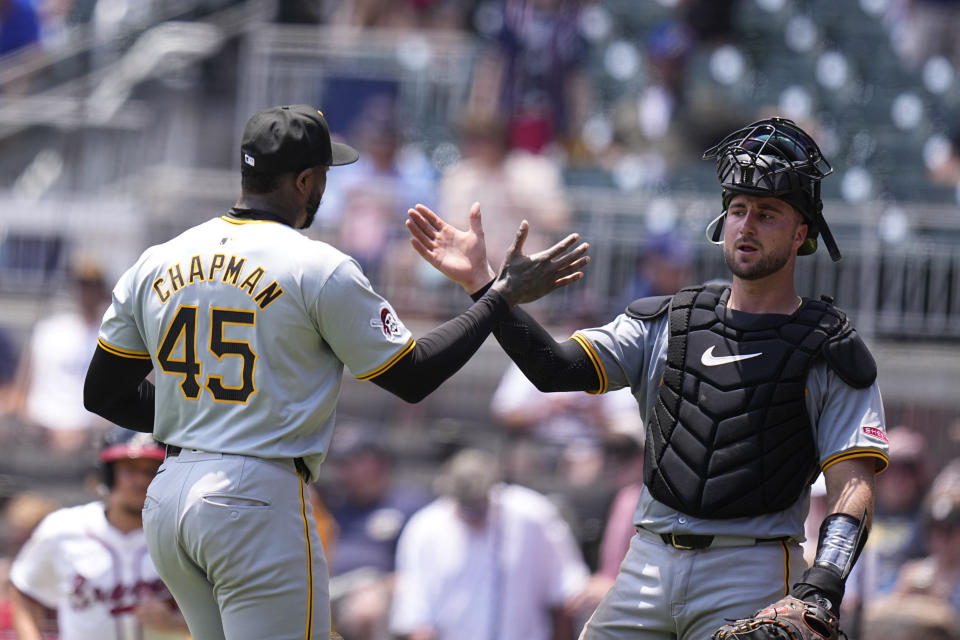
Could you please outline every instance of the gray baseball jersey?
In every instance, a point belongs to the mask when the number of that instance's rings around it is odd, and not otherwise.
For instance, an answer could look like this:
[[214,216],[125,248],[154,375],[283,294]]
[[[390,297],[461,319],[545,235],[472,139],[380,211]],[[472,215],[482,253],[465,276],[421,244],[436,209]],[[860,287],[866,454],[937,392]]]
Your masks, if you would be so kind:
[[99,347],[119,357],[151,359],[155,373],[156,395],[154,437],[178,448],[163,463],[148,490],[142,516],[147,543],[158,572],[177,600],[194,637],[209,639],[305,638],[312,640],[329,638],[330,614],[326,563],[306,493],[305,478],[297,459],[303,460],[314,478],[330,444],[344,364],[361,380],[385,371],[414,347],[414,340],[388,303],[374,291],[353,259],[325,243],[310,240],[285,224],[221,216],[193,228],[165,243],[148,249],[120,279],[101,327]]
[[156,373],[156,412],[154,435],[159,440],[179,447],[273,459],[303,458],[314,477],[329,447],[344,363],[358,379],[366,380],[385,370],[414,347],[414,340],[387,301],[375,292],[353,259],[327,244],[311,240],[286,225],[258,220],[239,220],[223,216],[190,229],[168,242],[149,248],[119,280],[102,324],[98,344],[109,352],[123,357],[151,359]]
[[[844,383],[821,359],[811,369],[807,378],[806,403],[818,449],[821,471],[841,460],[863,456],[876,458],[879,471],[886,466],[888,458],[883,408],[877,382],[865,389],[855,389]],[[601,379],[600,393],[628,386],[637,400],[641,417],[646,423],[648,410],[654,405],[667,357],[668,318],[665,314],[652,321],[644,321],[621,315],[605,326],[579,331],[572,337],[587,351]],[[699,519],[674,510],[659,502],[644,488],[637,506],[635,524],[657,533],[721,535],[768,538],[786,536],[802,540],[809,503],[809,490],[787,510],[754,517],[727,519]]]
[[[752,615],[759,607],[785,595],[805,567],[800,545],[809,504],[809,489],[786,510],[757,516],[726,519],[701,519],[675,510],[658,501],[644,487],[633,518],[638,528],[615,582],[583,629],[580,640],[703,640],[725,620]],[[822,362],[816,363],[807,374],[805,399],[819,453],[821,470],[841,460],[857,457],[874,457],[880,470],[888,461],[882,402],[876,384],[860,391],[845,384]],[[667,359],[668,316],[645,322],[621,314],[606,326],[580,331],[572,337],[586,350],[601,380],[600,392],[629,386],[637,401],[644,422],[655,402]],[[714,535],[714,546],[698,551],[676,549],[659,538],[663,533]],[[703,357],[717,366],[735,366],[732,361],[713,357],[709,347]],[[772,539],[789,536],[774,543],[755,544],[756,539]]]

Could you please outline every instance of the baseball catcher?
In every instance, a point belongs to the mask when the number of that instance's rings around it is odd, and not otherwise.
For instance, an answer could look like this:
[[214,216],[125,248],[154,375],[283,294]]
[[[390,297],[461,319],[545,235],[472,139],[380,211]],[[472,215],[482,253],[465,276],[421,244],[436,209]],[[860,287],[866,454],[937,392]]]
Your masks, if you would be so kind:
[[[887,443],[875,361],[847,317],[828,297],[802,298],[795,284],[797,259],[814,254],[820,242],[835,262],[842,257],[823,214],[820,181],[833,171],[814,140],[790,120],[770,117],[734,132],[704,154],[716,162],[724,209],[708,227],[707,238],[720,245],[731,280],[685,287],[673,295],[640,298],[605,325],[580,329],[565,341],[558,341],[522,309],[512,308],[492,329],[498,343],[539,391],[579,390],[597,394],[627,387],[633,393],[646,431],[644,479],[633,521],[637,529],[614,583],[584,626],[580,640],[707,640],[832,640],[842,637],[837,618],[846,578],[864,543],[873,503],[874,476],[888,464]],[[456,233],[443,219],[426,210],[411,216],[411,232],[421,255],[478,300],[496,275],[492,268],[468,257],[478,238]],[[809,508],[809,486],[822,473],[826,489],[825,511],[814,566],[807,568],[800,545]]]
[[[837,616],[845,582],[866,541],[868,515],[865,511],[859,519],[846,513],[833,513],[827,516],[821,525],[815,561],[788,595],[755,613],[752,617],[729,621],[713,634],[712,640],[754,639],[759,640],[832,640],[845,635],[840,631]],[[822,215],[818,180],[831,171],[811,139],[789,122],[781,121],[774,127],[750,126],[733,133],[703,155],[707,158],[718,158],[719,177],[724,184],[725,210],[729,196],[745,188],[743,183],[750,177],[780,198],[811,197],[816,206],[807,207],[810,225],[822,236],[833,259],[838,261],[840,253]],[[785,162],[792,147],[805,150],[809,160],[799,171],[796,163]],[[815,244],[811,247],[802,246],[798,252],[802,255],[816,249]],[[809,190],[794,188],[797,180],[810,186]]]

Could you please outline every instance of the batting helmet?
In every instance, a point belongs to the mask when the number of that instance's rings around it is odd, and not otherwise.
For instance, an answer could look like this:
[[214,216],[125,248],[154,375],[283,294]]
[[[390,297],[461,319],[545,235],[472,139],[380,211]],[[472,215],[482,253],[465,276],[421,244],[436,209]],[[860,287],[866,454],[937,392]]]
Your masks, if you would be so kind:
[[107,430],[104,435],[100,452],[98,456],[98,463],[104,483],[108,488],[112,488],[114,484],[114,474],[113,463],[120,459],[138,459],[145,458],[163,461],[165,457],[165,448],[153,438],[152,434],[134,431],[117,426],[114,426]]
[[820,195],[820,181],[833,172],[833,168],[823,156],[816,142],[790,119],[770,118],[755,122],[726,136],[721,142],[704,152],[703,158],[717,160],[717,175],[722,185],[723,213],[718,217],[710,239],[718,244],[722,236],[723,219],[732,198],[739,193],[757,196],[776,197],[792,205],[804,218],[808,226],[807,238],[798,250],[798,255],[808,255],[815,252],[818,246],[817,235],[822,236],[832,259],[838,261],[841,255],[822,214],[822,201]]

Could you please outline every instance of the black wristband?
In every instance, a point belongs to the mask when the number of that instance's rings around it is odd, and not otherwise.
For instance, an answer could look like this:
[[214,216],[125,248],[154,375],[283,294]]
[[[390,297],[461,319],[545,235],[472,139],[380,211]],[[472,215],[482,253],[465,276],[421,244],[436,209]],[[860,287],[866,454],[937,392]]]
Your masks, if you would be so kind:
[[844,581],[838,573],[829,567],[816,565],[805,570],[800,582],[792,586],[791,595],[799,599],[816,602],[818,593],[830,601],[830,609],[834,614],[838,614],[845,589]]
[[859,519],[845,513],[837,513],[829,514],[821,523],[817,551],[813,566],[804,573],[802,579],[791,589],[791,595],[804,600],[817,601],[816,595],[820,594],[830,601],[830,608],[837,614],[845,589],[845,581],[861,552],[866,541],[866,513]]

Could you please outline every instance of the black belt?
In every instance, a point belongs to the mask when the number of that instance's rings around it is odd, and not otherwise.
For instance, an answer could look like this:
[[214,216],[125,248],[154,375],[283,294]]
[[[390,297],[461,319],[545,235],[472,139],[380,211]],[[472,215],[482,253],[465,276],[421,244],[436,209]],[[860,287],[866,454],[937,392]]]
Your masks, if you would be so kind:
[[[678,535],[670,533],[664,533],[659,535],[664,543],[670,545],[679,550],[695,550],[709,548],[713,542],[716,536],[708,535],[684,534]],[[789,539],[789,536],[783,536],[772,538],[754,538],[754,544],[785,541]]]
[[[310,478],[310,472],[302,457],[298,457],[294,459],[295,470],[305,479]],[[182,451],[181,447],[175,445],[165,444],[166,453],[166,457],[174,457],[179,455]]]

